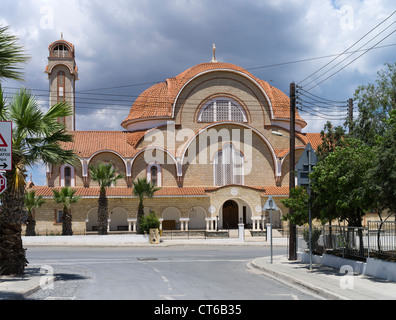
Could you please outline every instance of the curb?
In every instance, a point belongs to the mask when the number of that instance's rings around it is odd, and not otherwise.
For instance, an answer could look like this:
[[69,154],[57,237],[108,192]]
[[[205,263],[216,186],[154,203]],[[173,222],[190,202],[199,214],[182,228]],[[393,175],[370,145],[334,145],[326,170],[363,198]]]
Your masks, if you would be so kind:
[[279,271],[277,271],[271,268],[268,268],[257,262],[257,259],[253,259],[248,265],[248,266],[260,271],[269,277],[284,284],[291,286],[296,289],[306,291],[311,295],[323,300],[351,300],[351,299],[334,293],[321,287],[300,280],[294,277]]

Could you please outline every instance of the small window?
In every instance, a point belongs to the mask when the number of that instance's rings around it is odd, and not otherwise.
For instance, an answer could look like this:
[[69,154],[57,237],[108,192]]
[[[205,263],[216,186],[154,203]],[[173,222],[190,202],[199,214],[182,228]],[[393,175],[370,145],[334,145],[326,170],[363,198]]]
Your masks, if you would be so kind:
[[202,107],[198,117],[198,122],[207,122],[226,121],[247,122],[247,118],[244,110],[236,101],[229,99],[221,98],[223,99],[213,99],[208,102]]
[[152,164],[148,166],[147,171],[147,181],[152,183],[153,185],[157,186],[161,186],[161,167],[157,164]]
[[60,169],[60,186],[63,187],[75,187],[75,180],[74,176],[75,174],[75,168],[67,165],[63,165]]
[[69,167],[65,167],[65,185],[66,187],[70,187],[71,185],[71,168]]
[[158,185],[158,170],[156,166],[152,166],[151,169],[151,183],[156,186]]
[[55,221],[55,223],[62,223],[62,220],[63,210],[56,210]]

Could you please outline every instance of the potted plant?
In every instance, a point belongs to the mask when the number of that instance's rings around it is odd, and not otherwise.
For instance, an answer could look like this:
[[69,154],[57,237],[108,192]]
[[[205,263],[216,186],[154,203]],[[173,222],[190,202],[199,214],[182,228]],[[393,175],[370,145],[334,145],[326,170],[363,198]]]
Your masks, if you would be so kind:
[[152,243],[159,243],[159,230],[160,222],[155,212],[151,211],[147,216],[142,218],[141,221],[140,225],[141,231],[149,233],[149,242]]

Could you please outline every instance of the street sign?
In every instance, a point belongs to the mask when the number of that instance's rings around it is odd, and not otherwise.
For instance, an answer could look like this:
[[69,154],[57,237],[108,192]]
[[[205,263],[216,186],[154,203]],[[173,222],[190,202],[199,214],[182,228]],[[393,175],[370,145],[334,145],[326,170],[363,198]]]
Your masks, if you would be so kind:
[[8,171],[12,170],[12,122],[10,121],[0,121],[0,170],[3,170]]
[[273,196],[269,196],[269,197],[263,208],[264,212],[266,210],[278,210],[278,207],[277,207],[275,202],[272,197]]
[[308,187],[309,183],[310,183],[309,176],[313,169],[313,166],[317,165],[318,159],[313,148],[312,147],[310,143],[308,143],[303,153],[298,161],[296,165],[297,175],[297,185],[300,186]]
[[1,194],[6,190],[7,186],[7,182],[5,177],[1,174],[0,175],[0,194]]

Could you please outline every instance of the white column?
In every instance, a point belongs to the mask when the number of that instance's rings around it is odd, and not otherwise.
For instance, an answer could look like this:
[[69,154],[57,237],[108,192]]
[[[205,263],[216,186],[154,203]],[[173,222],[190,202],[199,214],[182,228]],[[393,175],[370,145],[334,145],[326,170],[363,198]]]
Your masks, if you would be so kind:
[[181,230],[184,231],[188,231],[188,224],[189,218],[180,218],[179,220],[181,223]]
[[212,231],[213,225],[213,218],[211,217],[207,218],[205,218],[207,229],[205,230],[209,231]]
[[160,225],[159,230],[163,230],[162,229],[163,218],[161,218],[159,219]]
[[135,218],[129,218],[127,219],[128,223],[128,231],[132,232],[130,231],[136,232],[136,223],[137,219]]

